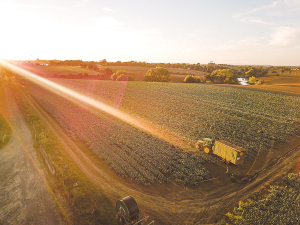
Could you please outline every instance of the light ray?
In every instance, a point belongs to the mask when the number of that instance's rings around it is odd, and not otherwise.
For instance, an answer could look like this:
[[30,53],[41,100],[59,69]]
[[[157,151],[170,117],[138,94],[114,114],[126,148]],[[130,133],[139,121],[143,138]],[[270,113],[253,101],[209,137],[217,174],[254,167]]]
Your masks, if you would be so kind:
[[151,134],[159,138],[168,142],[173,145],[185,150],[191,149],[188,144],[192,140],[189,140],[185,137],[179,135],[171,131],[153,124],[144,120],[139,119],[131,116],[123,112],[104,103],[86,96],[56,83],[41,77],[33,73],[20,68],[12,64],[2,60],[0,60],[0,65],[27,79],[36,84],[41,86],[46,89],[72,101],[80,103],[89,105],[104,112],[121,120],[134,127],[143,131]]

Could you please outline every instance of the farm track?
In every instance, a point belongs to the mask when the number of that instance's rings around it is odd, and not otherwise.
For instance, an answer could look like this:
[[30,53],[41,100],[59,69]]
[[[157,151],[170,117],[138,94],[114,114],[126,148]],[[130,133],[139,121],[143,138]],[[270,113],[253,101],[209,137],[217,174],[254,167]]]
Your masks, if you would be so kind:
[[105,165],[96,165],[74,142],[52,117],[39,106],[32,97],[27,95],[27,98],[32,106],[40,115],[54,134],[57,134],[57,136],[64,146],[66,150],[82,170],[111,200],[113,205],[117,199],[131,194],[135,198],[144,214],[148,215],[156,220],[157,224],[181,224],[184,222],[195,224],[214,223],[226,213],[234,205],[240,200],[246,199],[254,192],[258,191],[264,187],[267,182],[274,180],[283,173],[293,168],[299,156],[299,148],[292,149],[289,154],[283,155],[274,166],[267,166],[252,182],[245,185],[231,184],[217,189],[203,192],[200,187],[206,183],[201,184],[198,188],[194,189],[184,190],[175,186],[169,193],[162,195],[157,190],[157,194],[147,192],[134,182],[128,183],[123,180]]
[[38,167],[40,167],[33,144],[31,134],[19,110],[14,98],[12,91],[4,85],[4,89],[2,89],[0,105],[0,109],[10,123],[13,132],[10,142],[4,148],[0,149],[0,224],[52,224],[54,225],[61,224],[67,223],[61,218],[57,204],[56,204],[45,180],[45,173]]

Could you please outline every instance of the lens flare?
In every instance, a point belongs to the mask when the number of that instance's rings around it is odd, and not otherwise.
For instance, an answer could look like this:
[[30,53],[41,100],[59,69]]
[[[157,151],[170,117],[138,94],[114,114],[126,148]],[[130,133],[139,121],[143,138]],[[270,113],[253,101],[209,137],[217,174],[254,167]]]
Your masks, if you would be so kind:
[[190,143],[190,140],[171,131],[141,119],[135,118],[123,112],[104,103],[86,96],[56,83],[41,77],[33,73],[20,68],[12,64],[2,60],[0,60],[0,65],[8,69],[32,82],[60,96],[79,104],[86,104],[97,109],[102,111],[119,119],[136,128],[153,135],[159,138],[168,142],[173,145],[185,150],[191,149],[188,143]]

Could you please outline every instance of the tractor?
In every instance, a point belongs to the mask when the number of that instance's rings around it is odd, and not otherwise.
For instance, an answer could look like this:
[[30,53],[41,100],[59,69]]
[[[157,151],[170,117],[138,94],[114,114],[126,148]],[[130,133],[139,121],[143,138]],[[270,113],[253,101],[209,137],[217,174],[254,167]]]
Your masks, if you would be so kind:
[[216,155],[222,158],[222,161],[228,163],[226,164],[232,163],[236,165],[243,164],[247,150],[241,147],[235,145],[224,140],[220,140],[216,141],[212,139],[208,138],[201,138],[203,139],[197,141],[195,145],[195,147],[201,151],[203,151],[208,154],[211,154]]
[[202,139],[197,141],[195,145],[196,148],[205,152],[206,153],[212,153],[212,148],[214,145],[214,141],[212,139],[208,138],[202,138]]

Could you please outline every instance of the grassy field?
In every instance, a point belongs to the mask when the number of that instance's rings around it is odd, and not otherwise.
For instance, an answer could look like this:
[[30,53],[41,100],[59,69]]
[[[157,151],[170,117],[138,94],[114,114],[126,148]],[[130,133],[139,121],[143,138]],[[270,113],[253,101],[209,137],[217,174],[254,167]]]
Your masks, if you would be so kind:
[[[2,105],[2,101],[0,101],[0,149],[6,145],[9,142],[10,138],[11,130],[5,119],[2,115],[2,110],[5,110],[5,105]],[[0,77],[0,99],[4,99],[3,92],[3,82]]]

